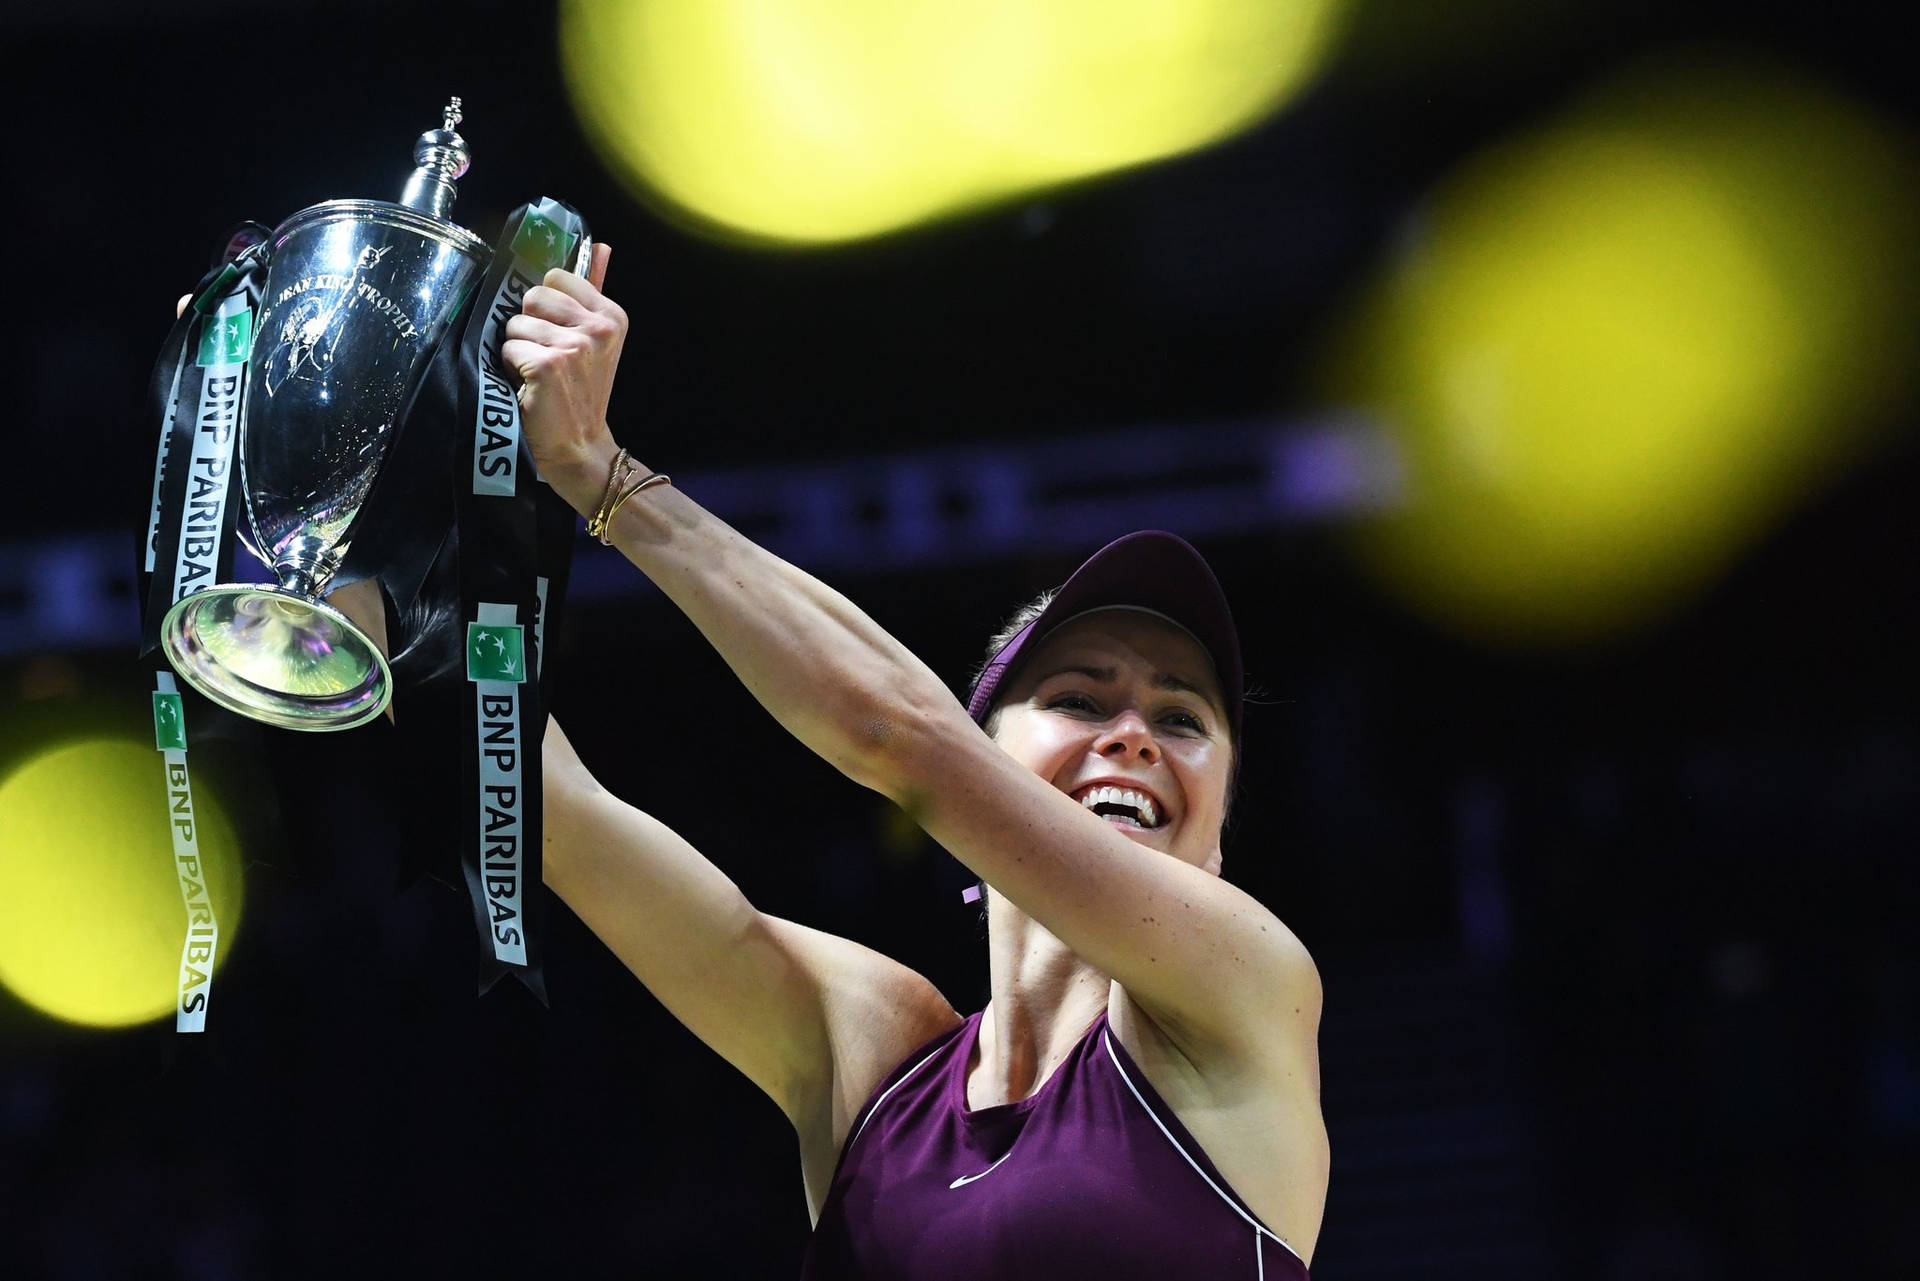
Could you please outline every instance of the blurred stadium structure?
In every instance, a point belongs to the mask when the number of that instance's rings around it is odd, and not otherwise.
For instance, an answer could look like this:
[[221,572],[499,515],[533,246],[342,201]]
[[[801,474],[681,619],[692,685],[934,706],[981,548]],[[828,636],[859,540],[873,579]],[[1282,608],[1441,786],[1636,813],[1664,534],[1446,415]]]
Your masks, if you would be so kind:
[[[1398,502],[1399,472],[1390,443],[1361,421],[1330,419],[1323,422],[1194,424],[1141,428],[993,448],[974,447],[801,466],[681,474],[680,485],[700,494],[704,505],[782,556],[817,569],[868,572],[952,567],[1020,554],[1067,552],[1106,541],[1136,527],[1170,527],[1198,537],[1240,534],[1358,515]],[[129,539],[119,533],[13,543],[0,559],[0,656],[59,648],[123,648],[137,625]],[[581,534],[573,595],[587,601],[617,599],[649,590],[624,561]],[[235,575],[246,581],[270,581],[263,567],[242,556]]]
[[[392,894],[396,868],[416,865],[409,771],[378,724],[335,742],[195,743],[237,918],[210,1032],[189,1042],[143,1020],[162,1011],[131,976],[174,962],[164,847],[137,795],[155,774],[131,646],[131,547],[143,378],[174,298],[233,219],[395,185],[409,138],[450,90],[465,93],[476,156],[460,215],[478,229],[536,191],[569,196],[617,249],[611,287],[634,317],[613,419],[622,438],[751,535],[834,581],[956,682],[1002,610],[1120,529],[1163,524],[1202,541],[1230,589],[1259,686],[1227,871],[1307,939],[1327,980],[1323,1080],[1336,1169],[1316,1278],[1624,1281],[1920,1274],[1910,1215],[1920,1176],[1920,711],[1911,669],[1920,616],[1904,549],[1916,545],[1914,91],[1907,45],[1866,14],[1710,0],[986,3],[515,3],[137,4],[88,0],[0,14],[13,54],[10,244],[61,249],[56,314],[15,338],[13,492],[0,560],[0,1276],[569,1275],[790,1276],[806,1231],[782,1123],[566,919],[555,927],[551,1011],[507,993],[474,1003],[464,910],[451,895]],[[559,716],[608,784],[683,829],[768,909],[854,936],[922,968],[963,1008],[979,1001],[978,957],[937,850],[780,736],[660,598],[595,545],[581,552]],[[181,67],[235,78],[207,102],[181,90]],[[780,764],[751,805],[731,785],[765,761]],[[111,174],[78,147],[111,134]]]

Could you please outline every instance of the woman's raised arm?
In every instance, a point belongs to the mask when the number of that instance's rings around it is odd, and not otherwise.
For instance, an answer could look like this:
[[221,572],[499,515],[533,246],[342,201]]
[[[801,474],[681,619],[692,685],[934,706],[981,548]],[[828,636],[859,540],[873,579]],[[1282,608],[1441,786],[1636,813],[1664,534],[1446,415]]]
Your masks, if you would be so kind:
[[[938,841],[1085,959],[1116,979],[1173,1034],[1235,1051],[1259,1051],[1247,1038],[1296,1040],[1277,1007],[1317,1017],[1317,980],[1299,942],[1263,907],[1230,884],[1133,842],[1003,753],[981,733],[937,676],[840,593],[758,547],[671,486],[655,486],[621,507],[609,528],[610,540],[688,616],[761,703],[796,737],[851,778],[908,807]],[[617,450],[605,423],[606,402],[625,329],[625,314],[588,281],[558,270],[525,296],[525,314],[510,320],[502,356],[520,374],[527,437],[543,476],[583,515],[600,509]],[[605,271],[604,245],[593,274]]]
[[670,828],[599,787],[556,723],[550,721],[545,741],[545,881],[678,1020],[775,1100],[800,1134],[808,1191],[822,1194],[846,1126],[867,1094],[905,1053],[958,1018],[932,985],[908,968],[854,943],[759,912],[730,878]]

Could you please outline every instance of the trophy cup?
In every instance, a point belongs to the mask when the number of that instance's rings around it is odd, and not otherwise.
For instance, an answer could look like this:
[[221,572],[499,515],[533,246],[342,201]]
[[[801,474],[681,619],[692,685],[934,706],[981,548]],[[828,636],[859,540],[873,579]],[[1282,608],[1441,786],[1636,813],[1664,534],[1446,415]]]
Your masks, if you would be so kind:
[[161,623],[160,642],[173,669],[210,700],[244,716],[283,728],[312,731],[345,730],[379,716],[392,696],[392,674],[377,644],[323,598],[351,543],[359,515],[392,448],[402,420],[440,340],[479,282],[492,255],[487,242],[449,220],[455,181],[468,169],[469,153],[454,127],[461,119],[458,97],[445,110],[443,127],[423,134],[414,147],[415,167],[398,202],[334,199],[288,217],[254,253],[267,261],[260,317],[252,337],[238,438],[239,480],[246,509],[242,545],[273,571],[274,585],[228,584],[205,588],[175,601]]

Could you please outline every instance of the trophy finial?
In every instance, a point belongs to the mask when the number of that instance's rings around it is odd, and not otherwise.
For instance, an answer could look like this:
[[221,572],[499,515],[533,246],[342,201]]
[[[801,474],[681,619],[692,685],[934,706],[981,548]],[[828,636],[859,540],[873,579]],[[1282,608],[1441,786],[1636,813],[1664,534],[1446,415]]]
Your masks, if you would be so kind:
[[422,133],[413,149],[414,170],[408,179],[399,203],[434,217],[449,221],[456,193],[453,183],[469,168],[470,158],[465,141],[454,129],[463,119],[461,98],[454,96],[443,110],[443,128]]

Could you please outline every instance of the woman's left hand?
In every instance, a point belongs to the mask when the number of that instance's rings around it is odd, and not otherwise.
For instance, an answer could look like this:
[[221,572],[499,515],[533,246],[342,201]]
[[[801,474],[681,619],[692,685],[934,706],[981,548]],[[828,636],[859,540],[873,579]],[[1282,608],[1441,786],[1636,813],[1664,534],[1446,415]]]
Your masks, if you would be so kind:
[[610,253],[609,245],[596,243],[586,278],[560,269],[549,271],[541,284],[526,291],[521,313],[508,319],[501,351],[503,362],[520,376],[519,398],[525,439],[541,476],[578,510],[591,511],[598,502],[616,448],[606,422],[608,403],[628,324],[625,311],[601,292]]

